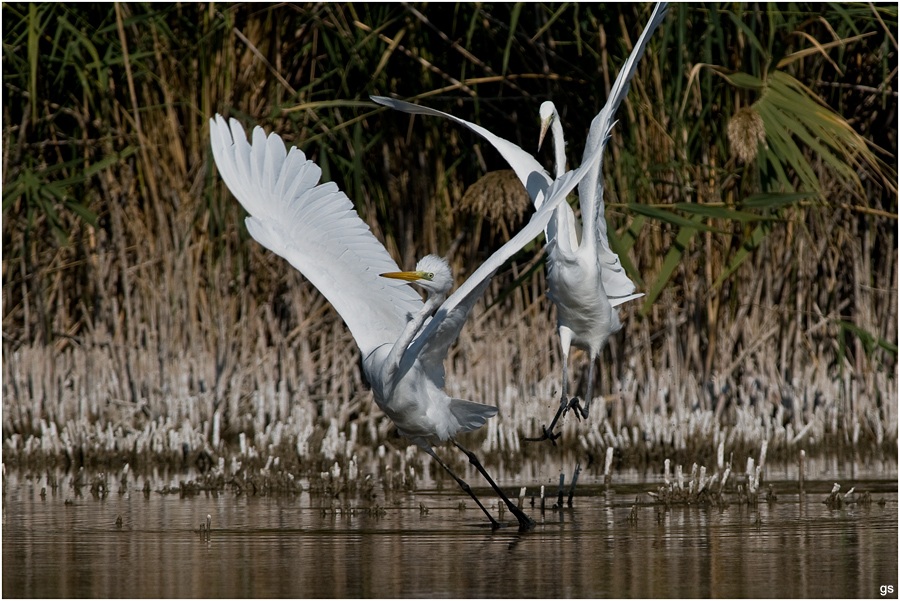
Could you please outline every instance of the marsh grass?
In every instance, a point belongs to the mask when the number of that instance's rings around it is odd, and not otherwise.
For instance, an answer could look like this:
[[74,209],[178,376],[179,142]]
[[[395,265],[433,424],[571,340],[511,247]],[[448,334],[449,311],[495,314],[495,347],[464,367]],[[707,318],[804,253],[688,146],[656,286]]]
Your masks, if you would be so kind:
[[[324,178],[338,183],[402,267],[429,251],[449,255],[459,282],[516,229],[515,197],[495,170],[506,167],[491,149],[447,123],[386,112],[365,101],[371,92],[411,97],[479,122],[528,149],[535,147],[539,101],[552,97],[562,111],[570,165],[577,164],[582,137],[649,12],[650,6],[338,5],[78,5],[6,3],[4,10],[3,219],[3,462],[186,466],[225,460],[261,469],[278,457],[293,469],[323,472],[369,457],[381,446],[405,456],[407,447],[370,400],[353,340],[331,307],[300,275],[248,238],[240,209],[219,180],[208,152],[207,119],[218,111],[280,133],[322,166]],[[588,423],[565,422],[562,445],[597,458],[613,447],[619,465],[709,457],[724,441],[730,452],[749,453],[766,440],[771,457],[793,457],[799,448],[882,452],[897,447],[897,191],[892,162],[896,148],[896,6],[791,5],[767,12],[675,5],[642,61],[604,161],[612,245],[648,297],[623,307],[626,326],[602,357],[595,390],[603,392]],[[513,465],[548,449],[520,443],[551,417],[560,383],[559,349],[543,271],[542,244],[535,242],[499,272],[447,360],[449,394],[496,404],[502,413],[476,436],[491,460]],[[761,117],[767,138],[755,158],[731,153],[727,125],[749,108]],[[573,354],[575,383],[584,390],[584,355]],[[803,128],[786,137],[783,119],[799,113]]]

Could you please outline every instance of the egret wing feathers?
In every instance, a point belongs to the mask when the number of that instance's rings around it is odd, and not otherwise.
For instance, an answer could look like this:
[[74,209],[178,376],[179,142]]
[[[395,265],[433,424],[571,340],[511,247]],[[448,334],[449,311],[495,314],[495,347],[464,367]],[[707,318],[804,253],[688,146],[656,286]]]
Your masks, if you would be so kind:
[[287,152],[281,137],[273,133],[267,137],[260,127],[253,129],[251,146],[240,123],[232,119],[230,130],[223,117],[218,115],[209,121],[213,155],[223,180],[250,215],[245,221],[251,236],[268,249],[286,259],[308,279],[331,303],[346,323],[365,357],[382,344],[394,343],[408,321],[408,316],[420,310],[423,304],[419,294],[406,284],[379,277],[380,273],[398,271],[398,266],[356,212],[351,201],[334,183],[318,184],[322,171],[296,147]]
[[514,171],[526,189],[536,209],[543,203],[544,194],[552,179],[535,158],[515,144],[494,134],[483,127],[447,113],[428,107],[386,97],[376,96],[369,96],[374,102],[407,113],[442,117],[453,121],[468,128],[485,138],[503,157]]
[[[579,186],[579,197],[582,219],[582,238],[595,247],[601,265],[601,276],[604,288],[614,306],[642,295],[632,295],[636,287],[624,270],[618,257],[610,248],[605,214],[604,189],[602,175],[602,155],[592,172],[587,174]],[[597,146],[604,150],[615,122],[614,115],[627,94],[638,64],[653,33],[667,15],[668,3],[660,2],[655,7],[650,19],[617,77],[604,107],[592,121],[585,146],[585,154]]]
[[[612,128],[615,124],[614,117],[618,108],[627,95],[638,64],[643,55],[650,37],[665,18],[668,8],[668,2],[657,2],[649,21],[641,34],[630,55],[621,69],[613,85],[605,105],[591,123],[585,147],[585,156],[593,146],[598,144],[605,148]],[[597,240],[606,252],[613,254],[609,247],[603,195],[602,172],[602,156],[594,171],[586,176],[579,187],[579,198],[583,223],[583,236],[596,231]]]

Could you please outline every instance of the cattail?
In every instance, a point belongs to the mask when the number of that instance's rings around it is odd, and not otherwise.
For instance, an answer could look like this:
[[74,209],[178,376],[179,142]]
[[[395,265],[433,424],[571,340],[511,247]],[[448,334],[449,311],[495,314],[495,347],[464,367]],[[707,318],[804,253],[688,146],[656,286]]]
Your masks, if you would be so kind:
[[354,454],[349,463],[348,470],[348,481],[351,483],[355,483],[359,476],[359,471],[357,461],[357,456]]
[[760,469],[764,467],[767,451],[768,444],[768,440],[763,440],[761,448],[759,460],[758,465]]
[[731,472],[731,465],[727,466],[723,474],[723,475],[720,487],[720,492],[724,491],[725,486]]

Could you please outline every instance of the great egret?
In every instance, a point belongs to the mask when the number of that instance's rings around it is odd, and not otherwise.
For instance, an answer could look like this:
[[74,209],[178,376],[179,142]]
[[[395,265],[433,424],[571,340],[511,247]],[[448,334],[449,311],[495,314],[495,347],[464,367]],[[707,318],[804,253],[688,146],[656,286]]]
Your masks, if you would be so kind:
[[[609,247],[602,183],[602,155],[612,127],[616,110],[627,94],[630,83],[649,38],[665,17],[669,3],[661,2],[656,4],[649,21],[617,77],[604,107],[592,121],[585,146],[584,157],[600,151],[601,159],[592,165],[578,187],[582,222],[579,230],[572,208],[566,203],[560,205],[546,228],[549,297],[557,307],[558,329],[563,357],[563,372],[560,405],[549,427],[544,427],[541,437],[527,440],[555,440],[559,435],[552,432],[559,418],[574,406],[583,418],[588,418],[591,403],[595,363],[608,338],[622,327],[616,306],[644,295],[634,292],[635,286],[625,272],[618,257]],[[482,127],[441,111],[385,97],[371,97],[376,102],[408,113],[438,116],[450,119],[476,132],[490,142],[508,162],[526,188],[536,208],[544,202],[543,188],[552,180],[533,156],[511,142],[499,137]],[[589,357],[587,389],[583,406],[579,406],[577,397],[568,398],[568,355],[572,345],[587,350]],[[557,178],[565,171],[565,144],[559,118],[552,103],[544,103],[540,111],[542,123],[539,146],[550,126],[554,140]]]
[[[250,145],[240,123],[217,116],[210,120],[210,136],[216,165],[227,186],[249,213],[245,223],[253,239],[290,262],[331,302],[351,331],[363,357],[363,372],[371,385],[375,401],[402,433],[435,459],[476,502],[496,529],[499,525],[470,489],[437,455],[431,445],[449,441],[462,451],[506,504],[523,530],[534,526],[530,518],[517,508],[494,482],[473,453],[462,447],[456,439],[457,434],[477,429],[498,412],[496,407],[450,397],[444,391],[444,359],[474,304],[497,269],[539,233],[550,218],[554,207],[564,200],[599,157],[598,151],[582,167],[559,178],[546,189],[548,201],[514,237],[499,249],[447,298],[453,280],[447,262],[430,254],[419,261],[414,272],[403,272],[355,211],[350,199],[332,183],[318,184],[322,171],[296,147],[287,152],[281,138],[255,127]],[[426,302],[406,282],[420,285],[428,296]]]

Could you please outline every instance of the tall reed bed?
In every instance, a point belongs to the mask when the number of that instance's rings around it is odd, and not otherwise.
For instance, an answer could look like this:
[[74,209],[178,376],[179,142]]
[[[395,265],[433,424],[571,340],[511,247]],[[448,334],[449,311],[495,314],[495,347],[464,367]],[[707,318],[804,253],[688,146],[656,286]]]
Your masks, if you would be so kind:
[[[200,454],[286,453],[307,466],[327,463],[357,447],[403,446],[369,398],[352,338],[326,301],[287,264],[248,239],[240,209],[216,176],[208,150],[207,119],[218,111],[275,131],[305,151],[356,202],[359,213],[404,267],[429,251],[449,255],[460,281],[520,226],[526,203],[502,174],[480,177],[506,166],[488,146],[448,123],[386,112],[365,101],[372,92],[413,98],[486,125],[529,150],[536,146],[539,102],[552,97],[562,112],[570,164],[577,164],[586,130],[650,11],[650,5],[173,5],[86,5],[4,4],[3,212],[3,460],[68,457],[75,462],[142,454],[170,461],[194,461]],[[595,455],[611,445],[632,462],[709,451],[725,440],[730,448],[756,448],[767,439],[771,458],[800,448],[895,448],[897,436],[897,249],[896,132],[896,6],[788,4],[752,10],[741,6],[676,6],[653,39],[622,108],[604,166],[612,243],[647,297],[626,306],[626,328],[604,353],[596,387],[605,397],[589,424],[566,423],[563,444]],[[499,405],[502,413],[482,434],[485,447],[509,459],[536,452],[519,443],[552,414],[561,376],[553,310],[546,299],[541,244],[536,242],[499,273],[447,361],[451,394]]]

